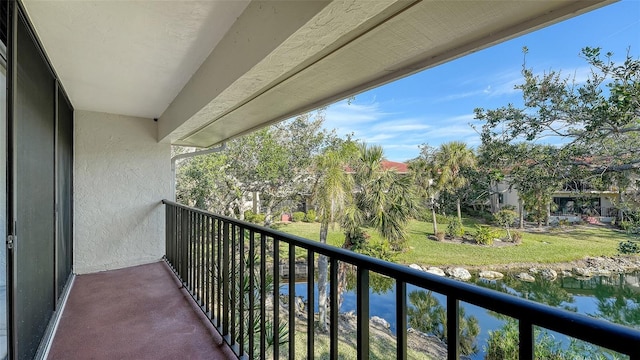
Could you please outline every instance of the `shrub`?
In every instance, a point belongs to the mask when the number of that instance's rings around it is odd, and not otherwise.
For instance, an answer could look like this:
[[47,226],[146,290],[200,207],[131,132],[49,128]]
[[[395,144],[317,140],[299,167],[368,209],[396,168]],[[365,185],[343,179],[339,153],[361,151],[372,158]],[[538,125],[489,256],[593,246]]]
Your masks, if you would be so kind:
[[635,254],[640,253],[640,247],[637,242],[629,240],[622,242],[619,243],[618,250],[621,254]]
[[431,209],[425,208],[418,211],[417,212],[415,216],[416,220],[418,220],[424,222],[432,222],[432,216]]
[[[567,346],[561,341],[557,341],[549,331],[534,328],[534,359],[558,360],[567,359],[619,359],[616,355],[611,356],[603,355],[602,348],[593,345],[579,340],[572,339]],[[519,334],[517,321],[509,318],[501,328],[489,332],[489,336],[487,343],[484,347],[485,353],[484,360],[517,360],[519,357]]]
[[[449,222],[450,219],[447,217],[441,214],[436,214],[436,222],[439,224],[443,224]],[[432,216],[430,215],[428,219],[430,223],[432,220]]]
[[522,233],[517,231],[513,231],[511,234],[512,238],[512,242],[516,244],[520,244],[522,241]]
[[558,225],[561,227],[565,227],[571,225],[570,221],[567,219],[561,219],[558,221]]
[[437,231],[439,232],[436,232],[435,236],[438,242],[439,241],[444,241],[445,237],[445,233],[441,231]]
[[247,210],[245,211],[244,212],[244,220],[249,222],[253,222],[253,219],[256,214],[254,214],[252,210]]
[[461,222],[460,221],[457,217],[450,217],[446,232],[448,236],[455,237],[462,237],[464,234],[464,229]]
[[482,212],[480,216],[482,220],[486,223],[491,223],[494,219],[494,217],[492,213],[488,212]]
[[316,211],[314,210],[308,210],[305,217],[304,221],[307,222],[315,222],[316,220]]
[[295,222],[300,222],[304,220],[306,215],[305,214],[304,212],[294,212],[292,215],[292,221]]
[[502,227],[505,228],[510,239],[511,239],[510,231],[509,230],[510,226],[514,223],[518,216],[518,215],[515,211],[508,209],[502,209],[493,215],[496,223]]
[[506,204],[501,207],[501,210],[505,210],[516,211],[516,206],[510,204]]
[[251,222],[258,224],[263,224],[265,223],[266,215],[264,214],[254,214],[252,218]]
[[485,225],[480,225],[476,224],[475,226],[476,230],[475,239],[478,244],[487,245],[492,245],[495,237],[496,237],[496,231],[490,227]]

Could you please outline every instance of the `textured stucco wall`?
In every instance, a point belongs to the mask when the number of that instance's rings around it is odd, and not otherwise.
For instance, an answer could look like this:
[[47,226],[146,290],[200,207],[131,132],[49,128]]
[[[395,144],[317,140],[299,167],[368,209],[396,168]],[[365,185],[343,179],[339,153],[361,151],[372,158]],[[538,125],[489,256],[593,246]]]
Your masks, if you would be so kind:
[[164,254],[164,210],[160,201],[170,195],[171,174],[170,169],[170,144],[156,142],[157,123],[150,119],[139,118],[85,111],[76,111],[75,119],[74,210],[74,271],[79,274],[119,268],[157,261]]

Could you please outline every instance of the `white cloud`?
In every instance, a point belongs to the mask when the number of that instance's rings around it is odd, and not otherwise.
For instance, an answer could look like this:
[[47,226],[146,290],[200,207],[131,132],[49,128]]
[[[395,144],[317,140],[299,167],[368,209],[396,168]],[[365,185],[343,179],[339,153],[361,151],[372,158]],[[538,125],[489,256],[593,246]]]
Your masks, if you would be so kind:
[[380,143],[386,140],[388,140],[396,137],[395,135],[385,134],[374,134],[376,135],[360,137],[362,138],[359,139],[367,143]]
[[425,124],[426,120],[424,119],[412,118],[410,119],[397,119],[389,120],[375,124],[371,129],[371,131],[386,132],[408,132],[422,130],[427,130],[432,126]]

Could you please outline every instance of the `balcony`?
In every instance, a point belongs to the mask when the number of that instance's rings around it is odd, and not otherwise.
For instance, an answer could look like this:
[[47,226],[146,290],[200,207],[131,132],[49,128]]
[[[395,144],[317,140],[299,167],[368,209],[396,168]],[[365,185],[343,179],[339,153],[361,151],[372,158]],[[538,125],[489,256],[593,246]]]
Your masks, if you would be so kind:
[[[447,326],[447,344],[459,344],[458,313],[461,301],[517,319],[519,326],[519,351],[521,359],[534,359],[534,327],[542,327],[627,355],[632,359],[640,359],[640,332],[635,330],[453,280],[440,277],[330,246],[164,200],[166,211],[166,262],[80,276],[76,278],[49,355],[50,359],[77,358],[131,358],[148,359],[188,357],[195,359],[206,358],[305,358],[312,359],[323,345],[315,343],[323,336],[329,341],[324,357],[338,359],[343,350],[338,325],[338,298],[340,267],[345,264],[356,266],[357,292],[356,337],[352,343],[358,359],[368,359],[370,352],[369,282],[371,274],[377,273],[395,280],[397,331],[395,355],[399,359],[407,359],[407,285],[411,284],[446,296],[447,322],[456,326]],[[296,269],[296,256],[314,260],[318,254],[328,257],[329,269],[328,334],[318,335],[314,299],[316,262],[308,262],[306,280],[308,302],[302,311],[297,306],[295,290],[284,297],[279,293],[282,285],[295,289],[296,276],[281,277],[281,265]],[[448,359],[460,359],[460,347],[448,345],[446,350]],[[278,336],[273,336],[273,329],[279,329]]]
[[48,359],[213,359],[234,359],[234,354],[200,311],[166,264],[159,262],[150,264],[110,271],[77,276],[70,293],[49,354]]

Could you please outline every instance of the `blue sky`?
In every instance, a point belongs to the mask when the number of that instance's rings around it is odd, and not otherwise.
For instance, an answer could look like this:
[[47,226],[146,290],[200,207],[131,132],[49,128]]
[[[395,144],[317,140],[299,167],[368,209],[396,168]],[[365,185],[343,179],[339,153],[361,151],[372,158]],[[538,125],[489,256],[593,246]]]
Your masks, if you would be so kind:
[[629,47],[632,57],[640,57],[640,0],[625,0],[506,42],[358,95],[349,105],[345,100],[332,105],[327,109],[325,127],[336,130],[340,136],[353,133],[355,137],[368,143],[382,145],[389,160],[403,161],[416,157],[419,151],[418,146],[425,143],[434,146],[453,140],[463,141],[475,148],[481,141],[469,123],[475,123],[473,112],[475,107],[496,108],[510,103],[521,104],[521,94],[512,88],[523,79],[520,73],[523,61],[522,46],[528,47],[527,66],[538,72],[549,70],[561,70],[563,74],[575,76],[577,81],[584,80],[590,71],[586,62],[579,57],[580,51],[585,46],[602,48],[604,53],[612,51],[615,59],[624,59]]

